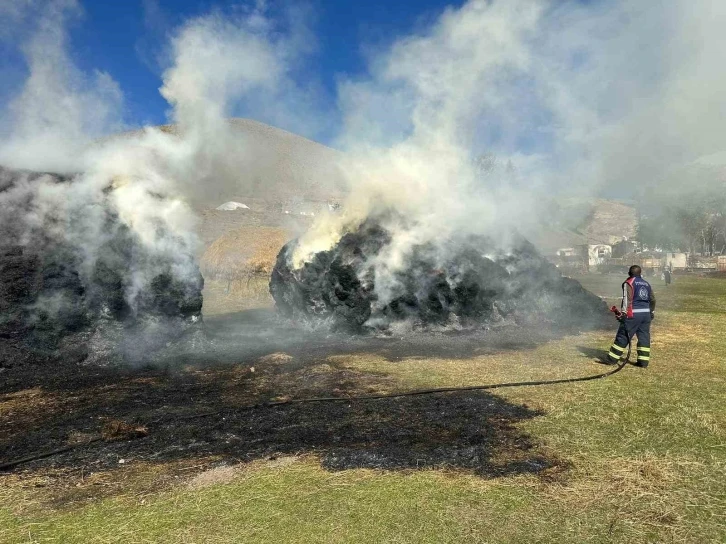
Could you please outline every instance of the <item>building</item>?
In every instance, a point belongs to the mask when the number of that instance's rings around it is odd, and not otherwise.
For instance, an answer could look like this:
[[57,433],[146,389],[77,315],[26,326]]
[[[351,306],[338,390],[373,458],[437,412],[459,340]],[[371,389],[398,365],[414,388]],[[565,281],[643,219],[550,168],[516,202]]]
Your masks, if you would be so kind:
[[666,252],[663,258],[664,260],[663,266],[672,269],[670,270],[686,269],[688,266],[688,257],[687,253],[673,252]]
[[587,258],[587,262],[588,266],[597,266],[605,264],[612,257],[613,247],[607,244],[587,244],[579,246],[579,251],[582,256]]
[[561,248],[556,251],[556,256],[559,257],[574,257],[578,255],[576,248],[572,247],[568,248]]

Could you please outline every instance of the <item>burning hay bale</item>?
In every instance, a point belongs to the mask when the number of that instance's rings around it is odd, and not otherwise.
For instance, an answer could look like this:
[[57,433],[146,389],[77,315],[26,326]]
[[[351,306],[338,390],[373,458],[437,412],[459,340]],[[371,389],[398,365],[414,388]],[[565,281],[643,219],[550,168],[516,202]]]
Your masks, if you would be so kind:
[[296,241],[290,242],[280,252],[270,280],[270,291],[280,312],[296,319],[327,324],[333,328],[357,331],[388,328],[393,323],[407,321],[418,327],[439,326],[474,327],[502,322],[520,324],[547,322],[555,326],[576,330],[596,327],[604,324],[607,317],[606,304],[574,280],[562,277],[555,267],[544,259],[528,241],[521,240],[509,251],[498,250],[492,240],[481,236],[468,236],[452,241],[444,261],[431,244],[414,245],[406,257],[404,265],[392,272],[386,271],[383,286],[376,265],[376,258],[391,245],[393,235],[378,221],[369,219],[356,230],[345,234],[331,250],[319,252],[297,269],[292,265]]
[[[73,191],[74,179],[58,175],[13,171],[0,168],[0,204],[4,213],[0,218],[0,367],[51,361],[79,362],[85,360],[112,363],[116,357],[136,359],[147,357],[200,320],[203,281],[189,251],[188,255],[156,250],[125,222],[115,210],[111,200],[113,188],[101,193],[103,200],[90,202],[83,211],[93,219],[79,215],[78,211],[43,209],[47,202],[39,202],[42,191]],[[167,247],[173,247],[174,237],[159,221],[154,235],[166,237]],[[87,220],[88,224],[74,232],[75,224]]]

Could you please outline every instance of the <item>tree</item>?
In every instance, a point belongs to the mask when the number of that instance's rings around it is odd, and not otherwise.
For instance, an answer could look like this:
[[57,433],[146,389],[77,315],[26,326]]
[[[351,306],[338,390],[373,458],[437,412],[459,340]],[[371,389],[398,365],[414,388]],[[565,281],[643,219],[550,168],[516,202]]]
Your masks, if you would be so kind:
[[645,206],[641,207],[638,234],[639,240],[647,247],[673,251],[679,250],[711,256],[726,251],[726,193],[720,183],[708,182],[701,179],[692,180],[686,177],[690,181],[679,184],[683,190],[662,193],[655,202],[650,198]]

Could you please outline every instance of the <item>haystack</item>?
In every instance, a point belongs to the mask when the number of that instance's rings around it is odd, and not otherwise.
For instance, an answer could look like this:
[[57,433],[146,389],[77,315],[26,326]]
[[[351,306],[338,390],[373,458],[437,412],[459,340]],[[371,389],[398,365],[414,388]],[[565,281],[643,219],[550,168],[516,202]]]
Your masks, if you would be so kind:
[[242,227],[224,234],[214,241],[205,252],[201,260],[201,270],[204,277],[213,280],[233,281],[246,280],[256,276],[269,276],[274,266],[278,252],[294,235],[286,230],[278,227],[260,227]]
[[[426,244],[414,245],[402,265],[388,278],[375,270],[379,256],[395,242],[394,234],[385,228],[378,217],[372,215],[357,230],[346,233],[332,249],[315,253],[303,268],[295,269],[291,263],[296,241],[281,249],[268,287],[279,311],[294,318],[353,332],[384,330],[404,321],[418,329],[447,327],[485,330],[493,326],[549,325],[558,330],[579,331],[595,329],[610,323],[605,303],[574,280],[562,276],[555,266],[542,257],[530,242],[519,238],[507,252],[498,251],[496,241],[486,237],[467,235],[448,237],[447,259],[442,261]],[[394,296],[386,300],[377,296],[376,285],[381,279],[388,280],[385,290],[395,281]]]

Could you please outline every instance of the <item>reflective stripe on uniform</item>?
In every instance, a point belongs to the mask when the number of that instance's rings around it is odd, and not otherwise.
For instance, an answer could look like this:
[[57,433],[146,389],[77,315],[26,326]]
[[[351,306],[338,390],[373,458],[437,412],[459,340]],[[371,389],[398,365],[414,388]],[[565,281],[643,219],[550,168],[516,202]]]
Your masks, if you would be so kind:
[[633,309],[632,312],[635,313],[650,313],[650,309],[648,308],[639,308],[637,309]]
[[637,354],[638,352],[637,359],[638,361],[647,362],[650,360],[650,356],[651,348],[649,347],[644,347],[638,346],[637,349]]
[[620,358],[624,355],[623,354],[626,348],[618,346],[617,344],[613,344],[610,349],[609,354],[608,352],[608,357],[616,361],[621,359]]

